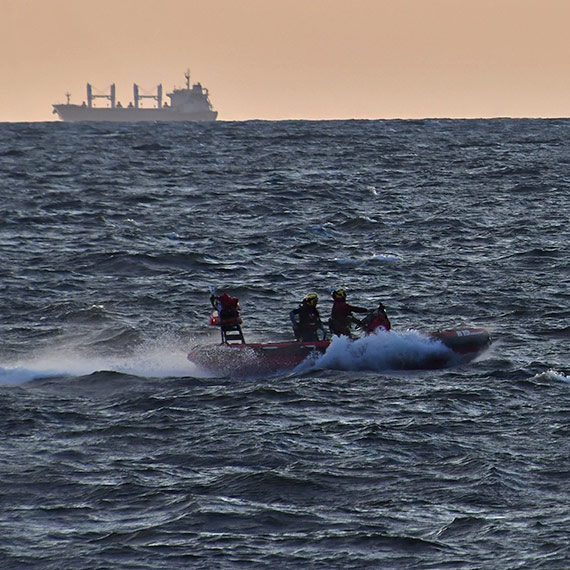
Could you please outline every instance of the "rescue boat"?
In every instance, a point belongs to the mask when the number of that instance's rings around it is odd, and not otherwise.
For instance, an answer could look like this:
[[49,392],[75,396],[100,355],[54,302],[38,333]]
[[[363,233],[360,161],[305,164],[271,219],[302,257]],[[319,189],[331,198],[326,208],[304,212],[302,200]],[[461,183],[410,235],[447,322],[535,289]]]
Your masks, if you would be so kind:
[[[188,353],[188,360],[212,373],[228,376],[264,375],[291,371],[304,362],[315,363],[327,352],[337,337],[332,340],[321,340],[309,342],[239,343],[231,344],[227,342],[212,346],[197,346]],[[469,328],[457,330],[439,330],[424,334],[416,333],[408,338],[416,343],[419,336],[427,346],[420,356],[415,355],[390,362],[388,369],[408,370],[441,368],[470,362],[485,351],[491,345],[491,336],[485,328]],[[404,344],[406,340],[405,333],[381,332],[386,335],[400,334]],[[366,369],[367,364],[356,363],[355,368],[359,370]],[[368,338],[366,336],[349,342],[356,343]],[[379,360],[383,354],[378,354]],[[430,346],[436,350],[429,350]],[[336,368],[333,362],[332,368]]]

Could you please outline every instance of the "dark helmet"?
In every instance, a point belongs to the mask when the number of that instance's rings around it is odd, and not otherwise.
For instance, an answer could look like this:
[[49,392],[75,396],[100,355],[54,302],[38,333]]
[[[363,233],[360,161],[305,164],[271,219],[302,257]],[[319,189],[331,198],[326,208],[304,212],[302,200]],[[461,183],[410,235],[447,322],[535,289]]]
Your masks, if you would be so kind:
[[346,298],[346,292],[344,288],[340,288],[335,290],[332,292],[332,298],[336,300],[339,299],[345,300]]

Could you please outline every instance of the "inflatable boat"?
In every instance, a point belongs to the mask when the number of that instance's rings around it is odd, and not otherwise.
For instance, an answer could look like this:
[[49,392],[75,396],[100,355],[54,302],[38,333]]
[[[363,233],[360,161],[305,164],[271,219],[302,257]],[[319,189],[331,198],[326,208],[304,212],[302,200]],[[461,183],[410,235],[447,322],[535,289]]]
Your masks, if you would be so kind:
[[[492,342],[489,332],[483,328],[469,328],[458,330],[445,330],[426,333],[397,333],[393,331],[368,335],[355,340],[344,337],[335,337],[331,340],[322,340],[310,342],[241,343],[231,344],[226,342],[219,345],[195,347],[188,355],[189,361],[213,373],[228,376],[238,375],[242,376],[270,374],[291,371],[305,361],[317,363],[336,344],[344,343],[342,349],[350,351],[350,344],[356,347],[359,342],[368,354],[360,363],[357,356],[352,360],[355,369],[378,369],[383,367],[387,370],[394,369],[405,370],[441,368],[469,362],[484,352]],[[398,350],[398,358],[385,359],[385,353],[391,350]],[[338,359],[331,358],[329,364],[323,367],[338,368]],[[397,336],[398,343],[391,343],[392,337],[395,341]],[[382,335],[382,342],[376,341]]]

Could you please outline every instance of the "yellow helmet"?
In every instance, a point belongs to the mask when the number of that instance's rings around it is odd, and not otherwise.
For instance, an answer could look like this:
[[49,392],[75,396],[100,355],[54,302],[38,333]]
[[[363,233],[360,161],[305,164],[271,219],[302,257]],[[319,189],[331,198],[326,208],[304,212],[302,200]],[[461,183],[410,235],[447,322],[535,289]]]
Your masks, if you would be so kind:
[[312,306],[316,306],[318,302],[318,296],[316,293],[312,292],[308,294],[307,294],[303,300],[303,303]]
[[346,293],[345,289],[341,288],[340,288],[333,291],[332,294],[333,299],[346,299]]

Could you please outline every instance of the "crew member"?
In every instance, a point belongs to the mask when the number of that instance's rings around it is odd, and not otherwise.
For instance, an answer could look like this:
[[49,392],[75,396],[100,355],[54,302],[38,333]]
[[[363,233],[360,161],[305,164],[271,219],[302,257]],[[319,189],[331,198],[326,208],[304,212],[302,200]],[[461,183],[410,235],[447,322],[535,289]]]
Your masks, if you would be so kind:
[[238,298],[229,296],[226,292],[219,296],[211,295],[210,300],[212,305],[218,312],[222,329],[235,326],[241,324],[242,320],[240,314],[240,307]]
[[333,304],[330,321],[329,322],[332,333],[339,336],[344,335],[350,337],[352,336],[350,327],[353,322],[357,322],[352,313],[366,313],[369,311],[365,308],[349,305],[346,301],[346,291],[342,288],[332,291]]
[[362,321],[365,328],[366,333],[371,333],[379,329],[387,331],[391,330],[391,324],[386,312],[385,307],[382,302],[379,302],[378,308],[368,314]]
[[324,337],[326,333],[317,309],[318,297],[317,293],[308,293],[305,297],[297,309],[293,309],[290,313],[290,318],[293,325],[293,329],[296,340],[303,342],[310,342],[318,340],[318,330],[321,329]]

